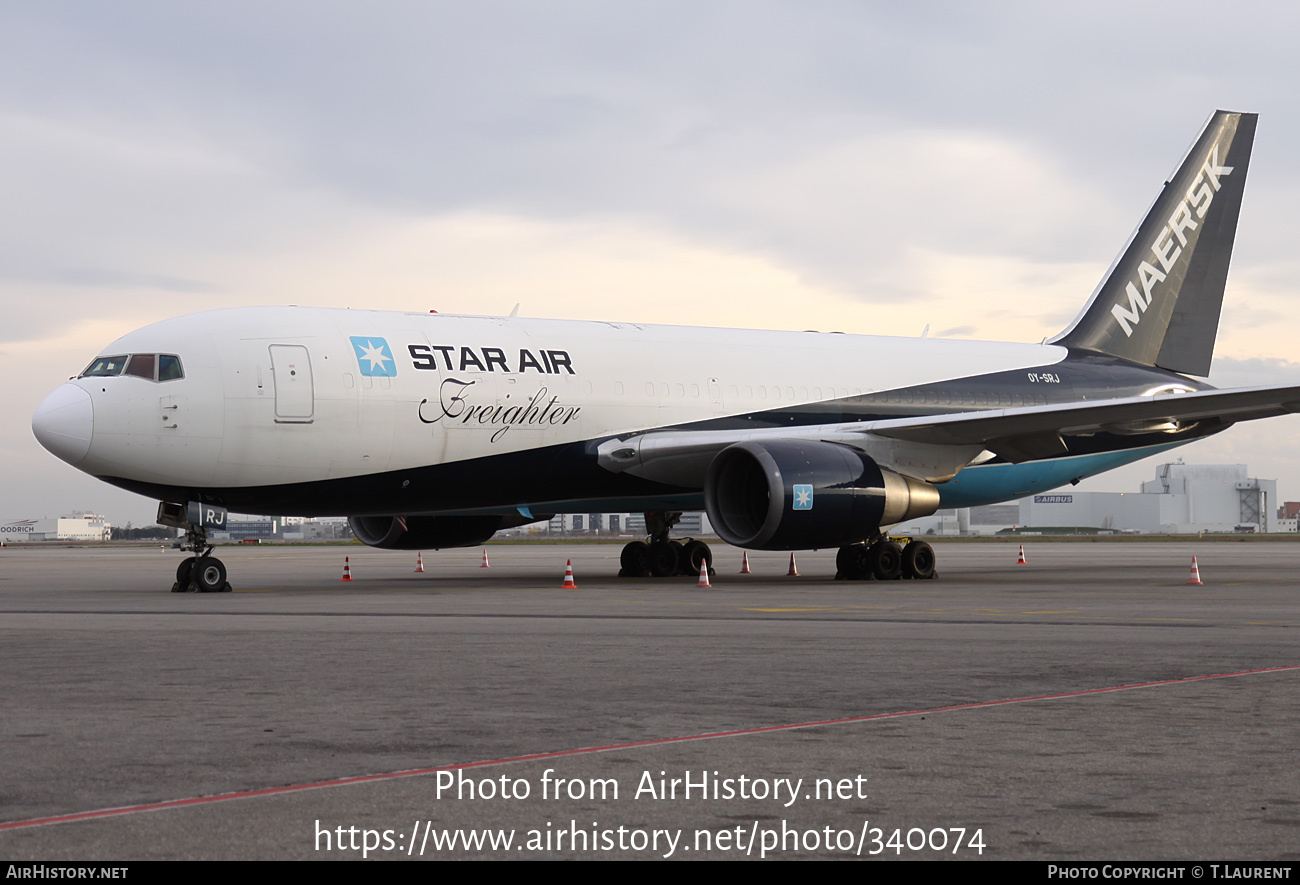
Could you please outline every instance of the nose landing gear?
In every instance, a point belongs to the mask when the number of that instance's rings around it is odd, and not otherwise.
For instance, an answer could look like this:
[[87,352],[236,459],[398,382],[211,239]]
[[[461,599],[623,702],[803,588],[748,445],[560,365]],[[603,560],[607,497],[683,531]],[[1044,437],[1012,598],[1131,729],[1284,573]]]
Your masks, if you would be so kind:
[[176,580],[170,592],[231,592],[233,588],[227,580],[227,571],[225,565],[218,559],[210,555],[213,549],[207,540],[207,529],[202,527],[191,527],[187,531],[186,542],[180,546],[180,550],[190,550],[194,552],[193,556],[182,561],[178,566],[176,573]]
[[225,565],[218,559],[211,556],[210,551],[184,560],[178,566],[172,592],[231,592],[233,588],[226,579],[227,573]]
[[[164,503],[160,504],[158,518],[160,524],[186,529],[185,540],[177,546],[180,550],[192,552],[193,556],[182,561],[178,566],[171,592],[231,592],[233,588],[227,580],[227,570],[222,562],[211,555],[213,548],[208,539],[208,527],[189,520],[187,510],[178,505]],[[225,514],[223,509],[219,515],[221,523],[224,527]]]

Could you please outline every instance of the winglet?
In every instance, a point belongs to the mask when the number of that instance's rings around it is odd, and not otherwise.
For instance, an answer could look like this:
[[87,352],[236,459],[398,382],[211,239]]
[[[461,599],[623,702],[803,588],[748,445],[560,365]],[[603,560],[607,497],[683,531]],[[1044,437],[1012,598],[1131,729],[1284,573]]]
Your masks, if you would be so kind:
[[1079,317],[1051,343],[1103,353],[1182,373],[1208,376],[1258,114],[1216,111],[1174,175],[1168,182]]

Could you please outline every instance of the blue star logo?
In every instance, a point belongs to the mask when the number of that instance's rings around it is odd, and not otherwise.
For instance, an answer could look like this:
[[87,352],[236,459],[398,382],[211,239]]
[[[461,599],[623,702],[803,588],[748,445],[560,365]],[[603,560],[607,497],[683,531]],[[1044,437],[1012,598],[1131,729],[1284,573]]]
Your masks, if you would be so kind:
[[793,487],[793,510],[811,510],[813,507],[813,486],[810,484],[795,484]]
[[375,377],[394,377],[396,373],[396,363],[389,346],[383,337],[366,337],[352,336],[350,340],[355,352],[362,376]]

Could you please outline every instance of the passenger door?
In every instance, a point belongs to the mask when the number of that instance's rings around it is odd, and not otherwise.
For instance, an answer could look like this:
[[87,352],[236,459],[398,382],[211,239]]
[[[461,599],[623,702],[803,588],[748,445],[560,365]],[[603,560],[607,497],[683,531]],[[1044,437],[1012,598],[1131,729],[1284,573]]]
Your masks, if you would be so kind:
[[275,393],[275,423],[312,423],[314,416],[314,395],[311,363],[307,348],[302,345],[273,344],[269,346],[271,365],[272,382]]

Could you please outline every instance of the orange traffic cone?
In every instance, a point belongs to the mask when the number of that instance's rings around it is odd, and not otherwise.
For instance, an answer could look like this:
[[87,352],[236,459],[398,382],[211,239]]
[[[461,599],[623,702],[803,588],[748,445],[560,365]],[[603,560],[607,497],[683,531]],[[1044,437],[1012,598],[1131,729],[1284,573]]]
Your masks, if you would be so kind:
[[345,563],[343,569],[343,575],[340,581],[346,582],[350,582],[354,579],[351,577],[350,570],[349,557],[345,556]]
[[707,560],[702,560],[697,588],[710,588],[711,584],[709,580],[708,571],[708,564]]
[[422,562],[422,552],[417,552],[417,568],[415,569],[415,573],[421,573],[425,572]]
[[1023,544],[1021,544],[1019,548],[1019,554],[1017,564],[1027,564]]
[[560,589],[578,589],[574,579],[571,560],[566,560],[566,569],[564,581]]
[[789,568],[788,571],[787,576],[799,576],[796,565],[795,556],[793,551],[790,556]]
[[742,551],[742,567],[739,574],[752,574],[747,556],[747,552]]
[[1199,569],[1196,557],[1193,556],[1188,584],[1197,586],[1204,585],[1199,573]]
[[480,568],[490,568],[487,553],[484,547]]

